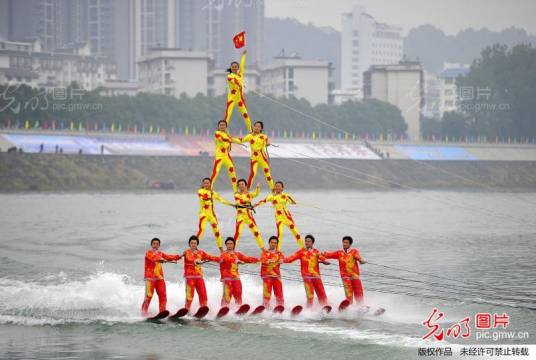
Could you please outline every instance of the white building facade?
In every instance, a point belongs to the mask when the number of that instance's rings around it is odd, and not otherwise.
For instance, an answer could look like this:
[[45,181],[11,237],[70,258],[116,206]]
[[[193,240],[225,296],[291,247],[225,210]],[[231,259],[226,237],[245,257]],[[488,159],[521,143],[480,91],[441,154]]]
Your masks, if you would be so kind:
[[362,98],[363,78],[363,73],[368,70],[371,65],[380,65],[397,64],[403,57],[403,45],[402,28],[381,23],[376,22],[374,18],[366,12],[364,7],[357,5],[352,8],[352,13],[346,13],[342,15],[341,52],[341,86],[343,90],[352,90],[358,92],[357,99]]
[[381,65],[373,66],[364,75],[364,92],[365,98],[372,98],[391,103],[400,109],[402,115],[405,121],[408,126],[407,133],[410,140],[415,141],[420,139],[420,124],[422,109],[424,103],[423,96],[423,71],[422,66],[418,63],[413,63],[408,62],[395,65]]
[[197,51],[185,51],[180,49],[158,48],[148,50],[147,54],[138,61],[140,91],[171,96],[178,98],[183,94],[193,97],[200,93],[204,95],[208,95],[208,87],[207,83],[208,76],[209,58],[207,52]]
[[330,63],[325,61],[303,60],[298,57],[277,57],[272,64],[263,69],[261,73],[261,92],[275,97],[287,97],[294,96],[299,99],[304,98],[313,105],[331,103],[331,94],[334,82],[332,74],[333,70]]

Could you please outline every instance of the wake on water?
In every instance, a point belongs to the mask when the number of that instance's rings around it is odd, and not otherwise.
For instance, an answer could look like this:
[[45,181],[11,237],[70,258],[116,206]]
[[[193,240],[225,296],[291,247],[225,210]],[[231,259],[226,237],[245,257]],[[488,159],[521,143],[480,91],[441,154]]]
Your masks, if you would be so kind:
[[[64,273],[44,277],[36,281],[29,282],[0,277],[0,324],[10,324],[28,326],[104,323],[135,323],[145,319],[139,314],[145,290],[144,283],[133,279],[127,275],[108,272],[99,272],[80,279],[71,279]],[[275,315],[268,311],[257,317],[242,317],[230,315],[224,321],[258,322],[274,328],[280,328],[300,332],[324,333],[327,335],[359,340],[368,339],[374,342],[407,346],[416,346],[417,338],[381,332],[368,329],[359,330],[359,323],[362,319],[352,310],[341,313],[334,312],[327,317],[317,310],[305,310],[298,317],[292,317],[287,310],[282,314]],[[414,323],[422,321],[422,315],[416,310],[412,313],[404,309],[399,313],[390,305],[396,302],[400,308],[400,300],[390,299],[388,295],[367,293],[367,304],[373,306],[386,305],[390,308],[382,319],[370,317],[366,319],[391,323]],[[242,275],[243,289],[243,301],[255,307],[262,302],[262,282],[252,276]],[[174,283],[167,281],[167,308],[173,313],[184,305],[184,282]],[[213,320],[220,306],[221,284],[217,278],[206,278],[210,312],[206,319]],[[304,302],[304,289],[300,284],[284,282],[285,300],[288,308]],[[325,286],[332,304],[337,304],[343,300],[343,292],[341,288]],[[353,322],[351,327],[332,326],[326,318]],[[156,294],[151,304],[150,311],[156,315],[158,305]],[[194,310],[198,306],[196,297],[193,306]]]

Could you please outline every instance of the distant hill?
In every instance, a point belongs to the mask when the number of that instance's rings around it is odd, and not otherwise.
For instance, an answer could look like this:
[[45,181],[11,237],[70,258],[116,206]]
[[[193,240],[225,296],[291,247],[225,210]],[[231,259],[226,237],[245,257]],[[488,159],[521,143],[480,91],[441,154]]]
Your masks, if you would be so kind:
[[264,26],[265,30],[263,55],[264,53],[263,63],[267,64],[271,62],[273,57],[280,54],[283,48],[286,55],[297,53],[304,59],[308,59],[328,61],[332,62],[336,70],[336,85],[340,84],[340,32],[330,27],[317,27],[310,23],[306,25],[294,19],[265,18]]
[[536,36],[528,34],[525,30],[512,27],[499,32],[491,31],[485,28],[480,30],[468,29],[464,30],[453,36],[447,35],[441,30],[431,25],[422,25],[418,27],[410,30],[404,44],[405,55],[411,60],[418,59],[422,62],[426,70],[433,72],[437,72],[441,71],[443,62],[457,62],[470,64],[474,59],[480,57],[480,53],[484,47],[497,43],[504,44],[510,47],[517,44],[524,43],[531,43],[536,46]]

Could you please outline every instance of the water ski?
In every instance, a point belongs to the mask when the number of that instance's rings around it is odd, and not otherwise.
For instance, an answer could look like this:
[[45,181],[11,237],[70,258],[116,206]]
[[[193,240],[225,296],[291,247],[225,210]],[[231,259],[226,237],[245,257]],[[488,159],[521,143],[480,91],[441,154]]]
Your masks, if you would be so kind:
[[326,305],[322,307],[322,312],[327,313],[325,314],[329,314],[332,310],[332,306],[328,305]]
[[379,316],[383,314],[383,312],[384,314],[386,310],[383,308],[379,308],[372,314],[375,316]]
[[152,317],[147,318],[146,321],[151,322],[158,322],[163,319],[164,319],[170,315],[169,311],[165,310]]
[[216,316],[217,319],[221,318],[225,316],[229,313],[230,310],[229,307],[225,306],[221,308],[220,309]]
[[342,301],[339,306],[338,309],[339,312],[345,311],[350,305],[350,301],[346,299]]
[[202,319],[203,318],[208,314],[209,310],[210,309],[206,306],[201,306],[198,310],[193,316],[198,319]]
[[278,314],[283,313],[284,311],[284,307],[283,305],[279,305],[277,306],[273,309],[273,313]]
[[251,314],[252,315],[258,315],[262,313],[265,309],[265,306],[261,305],[260,305],[256,307]]
[[239,307],[239,309],[234,313],[237,315],[245,315],[250,309],[250,305],[246,304],[244,304]]
[[180,308],[175,314],[172,315],[167,319],[172,320],[176,320],[183,317],[187,315],[189,311],[187,308]]
[[291,315],[293,316],[297,316],[298,315],[302,312],[303,308],[303,306],[299,305],[297,305],[293,307],[291,311]]

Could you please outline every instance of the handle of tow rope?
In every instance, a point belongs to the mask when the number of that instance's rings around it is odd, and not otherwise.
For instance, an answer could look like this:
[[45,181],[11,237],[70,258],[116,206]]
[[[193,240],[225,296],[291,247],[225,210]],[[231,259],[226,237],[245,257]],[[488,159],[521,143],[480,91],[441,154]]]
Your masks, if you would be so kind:
[[251,211],[256,214],[255,208],[252,206],[247,206],[243,205],[233,204],[234,205],[230,205],[232,206],[238,209],[238,208],[243,209],[247,209]]

